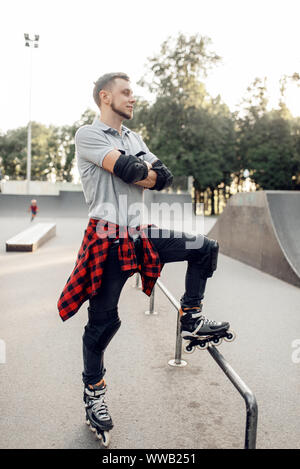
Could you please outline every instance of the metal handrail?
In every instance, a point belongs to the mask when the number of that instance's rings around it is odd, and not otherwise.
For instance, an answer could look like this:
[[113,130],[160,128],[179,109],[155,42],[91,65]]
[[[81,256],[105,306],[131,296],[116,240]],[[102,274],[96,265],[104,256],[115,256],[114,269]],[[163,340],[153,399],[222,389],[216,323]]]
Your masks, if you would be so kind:
[[[216,348],[216,347],[210,344],[207,349],[210,354],[222,370],[244,399],[246,407],[246,417],[245,436],[244,449],[255,449],[256,447],[257,428],[258,416],[258,407],[255,395],[254,394],[224,358]],[[182,342],[180,331],[180,304],[167,289],[160,280],[156,280],[156,284],[167,297],[169,300],[178,311],[176,336],[175,359],[169,362],[170,365],[181,366],[187,365],[185,361],[181,360]],[[154,309],[154,288],[153,290],[150,299],[150,304],[149,315]]]

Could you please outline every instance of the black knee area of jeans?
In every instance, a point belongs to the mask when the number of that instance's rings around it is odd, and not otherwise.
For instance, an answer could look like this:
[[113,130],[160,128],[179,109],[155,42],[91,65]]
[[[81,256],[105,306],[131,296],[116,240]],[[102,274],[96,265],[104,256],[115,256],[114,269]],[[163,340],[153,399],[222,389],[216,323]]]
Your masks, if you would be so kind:
[[89,311],[89,321],[85,327],[85,331],[83,337],[83,342],[87,349],[91,351],[99,352],[104,352],[107,347],[114,336],[120,327],[121,326],[121,322],[118,315],[117,308],[113,313],[108,316],[107,314],[99,315],[95,318]]
[[210,248],[210,262],[209,271],[207,277],[212,277],[213,273],[217,268],[218,255],[219,251],[219,245],[217,241],[212,239],[209,240]]
[[109,310],[100,310],[95,308],[89,307],[88,308],[88,314],[89,324],[94,325],[101,325],[106,322],[112,321],[114,319],[118,318],[118,307],[113,308]]
[[197,251],[197,264],[199,264],[201,270],[204,277],[208,278],[212,277],[213,273],[217,268],[217,262],[218,258],[219,246],[218,241],[204,237],[204,243],[202,248]]

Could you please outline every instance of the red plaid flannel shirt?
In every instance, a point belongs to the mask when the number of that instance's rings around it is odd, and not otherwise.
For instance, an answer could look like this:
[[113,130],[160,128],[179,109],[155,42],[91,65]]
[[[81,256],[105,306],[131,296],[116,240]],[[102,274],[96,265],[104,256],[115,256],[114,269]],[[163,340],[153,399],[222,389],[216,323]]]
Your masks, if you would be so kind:
[[64,321],[73,316],[85,301],[98,293],[101,285],[105,262],[111,245],[116,238],[120,241],[118,252],[121,269],[124,271],[128,271],[130,276],[137,272],[141,273],[143,292],[150,296],[153,288],[163,266],[160,262],[159,255],[151,242],[143,230],[152,225],[142,225],[135,229],[141,237],[143,250],[143,264],[138,266],[133,242],[129,235],[132,229],[122,228],[117,225],[101,219],[90,219],[80,248],[74,268],[61,294],[57,304],[60,317]]

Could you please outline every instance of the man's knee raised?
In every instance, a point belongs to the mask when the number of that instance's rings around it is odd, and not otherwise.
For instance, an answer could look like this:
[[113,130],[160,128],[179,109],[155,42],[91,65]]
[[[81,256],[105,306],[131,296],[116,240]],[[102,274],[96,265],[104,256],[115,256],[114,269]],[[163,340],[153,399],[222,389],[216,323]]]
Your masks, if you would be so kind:
[[219,246],[218,241],[204,237],[204,242],[202,247],[197,250],[197,262],[201,267],[203,273],[207,278],[212,277],[213,273],[217,268],[217,263],[219,250]]
[[217,265],[219,249],[219,245],[217,241],[212,239],[209,239],[210,249],[210,265],[211,275],[209,275],[210,277],[212,276],[214,271],[217,269]]

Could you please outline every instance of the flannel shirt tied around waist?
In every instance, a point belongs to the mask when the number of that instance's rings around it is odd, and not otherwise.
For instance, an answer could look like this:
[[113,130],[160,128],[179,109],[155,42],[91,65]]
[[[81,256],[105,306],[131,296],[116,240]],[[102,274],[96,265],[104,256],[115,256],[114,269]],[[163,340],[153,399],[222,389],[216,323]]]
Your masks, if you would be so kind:
[[[117,239],[119,239],[118,254],[120,265],[122,271],[128,271],[130,277],[136,272],[140,272],[142,281],[142,288],[144,293],[150,296],[153,288],[163,266],[160,262],[159,256],[157,251],[147,236],[144,230],[153,225],[141,225],[136,228],[121,227],[105,220],[91,218],[85,231],[84,237],[80,248],[74,268],[61,294],[57,304],[60,317],[64,321],[73,316],[84,302],[98,293],[101,285],[104,268],[110,246]],[[130,237],[131,230],[139,234],[142,244],[143,255],[142,263],[138,265],[133,241]]]

